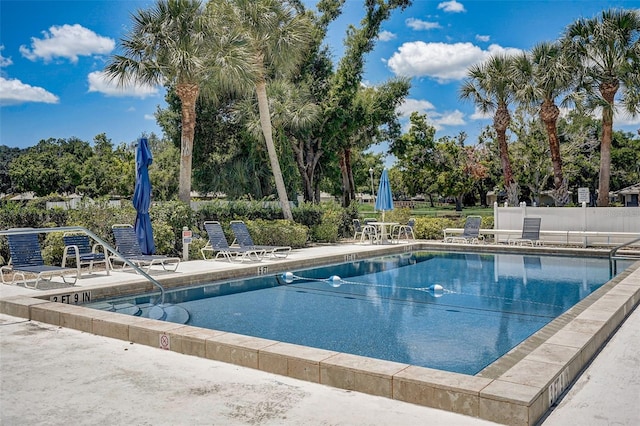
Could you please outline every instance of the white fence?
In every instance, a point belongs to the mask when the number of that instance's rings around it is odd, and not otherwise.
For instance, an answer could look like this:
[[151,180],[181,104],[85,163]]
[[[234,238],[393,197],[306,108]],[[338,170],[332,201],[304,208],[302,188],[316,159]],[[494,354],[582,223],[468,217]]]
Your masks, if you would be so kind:
[[610,245],[624,243],[636,238],[640,237],[640,208],[634,207],[587,207],[583,203],[583,207],[537,207],[527,206],[524,202],[518,207],[500,207],[494,202],[494,228],[498,230],[522,230],[523,217],[541,217],[541,240],[546,241],[563,242],[569,244],[594,245],[601,244]]

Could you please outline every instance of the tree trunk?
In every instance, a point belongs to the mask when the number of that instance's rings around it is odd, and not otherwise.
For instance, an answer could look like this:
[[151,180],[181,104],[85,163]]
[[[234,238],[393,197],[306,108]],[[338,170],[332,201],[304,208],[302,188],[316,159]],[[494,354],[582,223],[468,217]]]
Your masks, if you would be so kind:
[[502,166],[505,188],[509,197],[509,204],[513,206],[518,205],[517,193],[510,161],[506,136],[506,131],[510,122],[510,115],[506,105],[504,104],[500,104],[497,109],[494,118],[494,127],[496,131],[500,153],[501,166]]
[[340,155],[340,166],[342,181],[342,206],[347,208],[350,204],[352,199],[351,198],[350,181],[348,167],[348,160],[347,158],[350,154],[350,150],[346,149],[342,149]]
[[278,195],[283,212],[284,218],[293,222],[293,217],[291,211],[285,185],[280,167],[276,149],[273,141],[270,115],[266,90],[266,82],[262,81],[256,84],[256,91],[258,102],[260,121],[268,152],[272,171],[274,178]]
[[602,83],[599,88],[601,94],[608,105],[603,108],[602,117],[602,122],[603,130],[600,151],[599,190],[597,204],[600,207],[605,207],[609,205],[610,174],[611,158],[611,153],[613,118],[614,98],[619,86],[618,80],[607,83]]
[[181,102],[182,121],[181,140],[181,153],[179,177],[179,199],[189,205],[190,202],[192,164],[193,144],[196,121],[196,102],[199,92],[199,86],[196,84],[178,84],[176,88],[176,93]]
[[322,154],[322,150],[314,148],[313,140],[298,140],[292,147],[296,155],[296,161],[300,175],[302,176],[303,182],[304,200],[308,202],[319,203],[320,201],[315,192],[315,171],[320,158]]
[[550,100],[546,99],[541,106],[540,117],[544,124],[548,135],[550,151],[554,176],[554,200],[557,206],[564,206],[568,201],[568,189],[564,181],[562,169],[562,162],[559,142],[557,134],[557,120],[559,116],[559,108]]

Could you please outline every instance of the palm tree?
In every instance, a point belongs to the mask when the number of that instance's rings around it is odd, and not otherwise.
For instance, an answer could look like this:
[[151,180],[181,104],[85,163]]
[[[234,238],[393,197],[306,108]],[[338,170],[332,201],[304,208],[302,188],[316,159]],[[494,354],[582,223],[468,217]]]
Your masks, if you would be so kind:
[[598,206],[608,206],[611,168],[611,148],[616,96],[621,89],[622,103],[631,115],[636,115],[640,109],[640,100],[637,94],[640,83],[640,12],[633,10],[624,10],[610,9],[602,12],[602,16],[589,19],[581,19],[568,26],[563,38],[563,48],[575,61],[581,65],[577,72],[580,79],[578,89],[586,95],[585,107],[590,110],[601,107],[603,132],[600,147],[600,160]]
[[493,55],[485,62],[471,66],[467,73],[467,78],[463,83],[460,90],[460,99],[471,99],[479,110],[484,114],[494,112],[493,125],[497,134],[505,187],[510,205],[516,205],[518,201],[518,187],[515,181],[510,162],[506,132],[511,120],[508,106],[514,97],[514,84],[511,77],[514,60],[511,56],[500,54]]
[[132,17],[134,21],[133,29],[120,43],[124,53],[120,55],[114,55],[106,66],[105,71],[107,76],[121,85],[127,85],[133,83],[175,85],[176,92],[181,101],[182,117],[181,144],[179,181],[179,199],[186,203],[190,202],[192,156],[196,117],[195,108],[201,84],[207,77],[207,62],[206,58],[209,54],[207,23],[199,0],[158,0],[154,8],[147,10],[140,10]]
[[274,75],[285,75],[296,70],[312,38],[312,24],[306,15],[297,14],[294,8],[289,2],[278,0],[212,0],[208,6],[217,35],[221,37],[232,27],[238,29],[247,49],[247,59],[250,64],[242,84],[250,80],[254,87],[258,103],[259,116],[279,199],[282,206],[284,218],[289,220],[293,219],[276,149],[273,140],[271,117],[267,92],[267,81]]
[[563,206],[569,201],[568,186],[563,176],[560,146],[557,131],[557,121],[561,111],[555,103],[555,99],[570,89],[574,79],[572,69],[559,43],[544,42],[534,46],[530,53],[524,53],[514,59],[514,78],[516,82],[516,96],[518,100],[525,104],[539,107],[539,116],[545,127],[548,137],[554,176],[554,198],[557,206]]

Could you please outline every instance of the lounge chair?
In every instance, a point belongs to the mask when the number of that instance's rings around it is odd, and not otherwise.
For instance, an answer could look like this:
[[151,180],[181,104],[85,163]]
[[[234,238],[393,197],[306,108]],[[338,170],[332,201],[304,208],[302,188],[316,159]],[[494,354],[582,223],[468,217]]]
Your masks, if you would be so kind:
[[353,219],[354,231],[354,241],[357,241],[358,237],[360,237],[360,242],[364,242],[365,238],[370,240],[372,242],[377,239],[377,230],[375,226],[371,225],[362,225],[359,219]]
[[537,245],[541,245],[540,234],[541,218],[537,217],[525,217],[523,220],[523,225],[522,234],[520,238],[514,239],[509,239],[508,242],[511,245],[523,245],[527,244],[532,246]]
[[231,229],[235,237],[235,242],[243,249],[263,251],[265,257],[285,258],[288,256],[292,248],[288,246],[258,245],[254,244],[252,238],[246,225],[243,221],[231,221],[230,224]]
[[264,250],[252,248],[232,247],[229,245],[220,223],[216,221],[205,221],[204,226],[207,233],[209,241],[200,251],[204,259],[207,260],[206,251],[217,252],[214,259],[216,259],[222,256],[231,262],[236,261],[240,262],[247,261],[261,261],[265,254]]
[[82,266],[89,265],[89,273],[92,273],[94,265],[104,263],[106,272],[106,275],[110,275],[110,264],[107,249],[101,244],[95,244],[92,246],[88,235],[75,233],[64,233],[63,238],[65,246],[63,253],[62,264],[63,269],[69,259],[74,259],[78,278],[81,278]]
[[[0,267],[0,273],[3,283],[15,284],[19,277],[26,288],[31,288],[38,289],[38,284],[42,281],[50,281],[53,276],[60,276],[65,284],[74,285],[78,277],[76,269],[62,267],[49,265],[45,265],[42,255],[40,244],[36,233],[26,233],[24,234],[7,234],[10,256],[9,265]],[[29,285],[25,274],[32,274],[36,276],[33,286]],[[5,280],[5,272],[13,274],[11,282]],[[67,281],[69,274],[74,274],[73,281]],[[14,230],[24,230],[24,228]]]
[[460,243],[477,244],[482,238],[479,234],[481,223],[482,218],[479,216],[468,216],[466,219],[462,235],[456,236],[449,236],[445,238],[444,243]]
[[[116,243],[116,250],[120,255],[130,262],[139,267],[146,267],[146,272],[150,272],[152,265],[160,265],[165,270],[175,272],[180,262],[180,258],[161,255],[149,255],[143,254],[135,230],[133,226],[129,224],[116,224],[111,227]],[[126,265],[119,256],[111,255],[109,261],[123,263],[123,269]]]

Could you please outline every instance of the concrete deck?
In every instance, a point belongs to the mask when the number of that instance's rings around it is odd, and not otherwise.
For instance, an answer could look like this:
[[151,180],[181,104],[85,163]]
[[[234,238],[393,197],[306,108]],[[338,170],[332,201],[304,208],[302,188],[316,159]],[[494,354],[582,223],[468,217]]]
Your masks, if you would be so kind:
[[[50,296],[68,294],[69,289],[40,291],[5,285],[0,286],[0,424],[213,424],[265,425],[332,424],[338,425],[435,424],[533,424],[541,418],[545,425],[584,424],[640,424],[640,312],[634,310],[640,294],[640,268],[631,273],[625,273],[545,334],[543,339],[506,368],[495,370],[489,377],[467,376],[373,360],[235,335],[90,310],[76,306],[49,302]],[[224,276],[276,272],[332,261],[353,260],[386,250],[377,246],[341,245],[295,250],[288,259],[243,266],[224,262],[184,261],[175,274],[161,272],[152,274],[168,286]],[[129,287],[145,287],[134,273],[115,271],[110,277],[98,274],[80,280],[74,290],[119,294]],[[170,351],[157,349],[162,334],[171,337]],[[408,251],[409,245],[399,245],[391,250]]]

